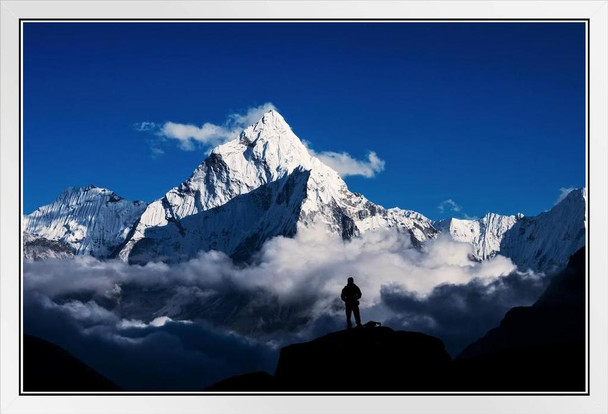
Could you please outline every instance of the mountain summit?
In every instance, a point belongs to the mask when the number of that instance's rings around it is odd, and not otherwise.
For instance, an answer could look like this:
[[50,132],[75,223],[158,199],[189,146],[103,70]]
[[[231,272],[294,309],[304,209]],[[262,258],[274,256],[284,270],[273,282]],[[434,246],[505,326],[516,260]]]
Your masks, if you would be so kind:
[[386,209],[370,202],[361,195],[350,192],[338,173],[310,154],[280,114],[275,109],[263,114],[261,119],[247,128],[235,139],[215,148],[186,181],[149,205],[127,239],[119,254],[120,259],[138,263],[154,260],[179,261],[193,256],[201,250],[220,250],[237,259],[246,259],[267,240],[276,236],[294,236],[299,228],[322,224],[331,232],[347,239],[369,230],[391,227],[410,234],[413,243],[418,244],[434,236],[436,232],[429,219],[417,213],[398,209]]

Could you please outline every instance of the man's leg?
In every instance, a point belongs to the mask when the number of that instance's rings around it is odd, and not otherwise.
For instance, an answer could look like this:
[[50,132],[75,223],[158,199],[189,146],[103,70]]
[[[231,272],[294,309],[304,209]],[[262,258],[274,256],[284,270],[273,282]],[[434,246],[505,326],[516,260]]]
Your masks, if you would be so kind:
[[353,309],[354,314],[355,318],[355,319],[357,326],[361,326],[360,314],[359,310],[359,306],[354,306]]
[[346,312],[347,328],[351,328],[352,326],[351,318],[352,308],[348,305],[346,305]]

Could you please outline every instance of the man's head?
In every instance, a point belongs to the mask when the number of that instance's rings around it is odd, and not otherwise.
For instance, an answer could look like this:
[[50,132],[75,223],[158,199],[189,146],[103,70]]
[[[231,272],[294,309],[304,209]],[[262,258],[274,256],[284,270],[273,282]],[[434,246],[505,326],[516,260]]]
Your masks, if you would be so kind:
[[353,284],[354,282],[354,281],[353,277],[349,277],[347,280],[348,284]]

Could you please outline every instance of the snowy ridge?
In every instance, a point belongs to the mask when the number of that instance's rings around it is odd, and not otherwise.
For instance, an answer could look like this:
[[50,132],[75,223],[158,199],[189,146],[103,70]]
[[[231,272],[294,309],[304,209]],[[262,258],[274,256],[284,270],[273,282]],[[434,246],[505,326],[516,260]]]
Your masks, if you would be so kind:
[[474,258],[477,260],[485,260],[493,257],[501,250],[500,246],[505,233],[507,233],[523,215],[514,215],[506,216],[492,213],[488,213],[482,218],[477,220],[452,218],[440,221],[434,222],[435,227],[443,233],[448,233],[453,240],[468,243],[472,245],[474,250]]
[[146,203],[139,201],[127,201],[108,189],[96,187],[92,186],[76,188],[69,187],[51,204],[40,207],[32,213],[24,217],[22,229],[32,237],[41,238],[51,241],[61,242],[73,249],[75,254],[88,254],[98,257],[106,257],[112,253],[115,248],[123,242],[129,231],[146,207]]
[[586,189],[575,189],[550,210],[529,218],[525,217],[518,221],[505,235],[501,242],[500,250],[502,254],[508,257],[521,268],[549,272],[565,267],[571,255],[585,245],[586,211]]
[[585,223],[586,189],[578,189],[573,191],[563,200],[548,211],[532,217],[525,217],[521,214],[507,216],[491,213],[478,220],[468,220],[451,218],[433,223],[440,232],[448,234],[454,240],[471,244],[474,248],[474,260],[486,260],[498,254],[508,257],[521,269],[548,272],[557,270],[565,267],[570,256],[585,244]]
[[129,262],[142,264],[150,261],[179,262],[193,257],[200,251],[218,250],[227,253],[237,260],[246,260],[253,253],[259,250],[267,239],[277,236],[293,237],[297,231],[298,214],[303,200],[306,196],[306,185],[309,175],[308,170],[296,169],[289,175],[234,198],[223,205],[184,218],[178,222],[173,222],[166,226],[149,228],[146,232],[146,237],[135,244],[129,255]]

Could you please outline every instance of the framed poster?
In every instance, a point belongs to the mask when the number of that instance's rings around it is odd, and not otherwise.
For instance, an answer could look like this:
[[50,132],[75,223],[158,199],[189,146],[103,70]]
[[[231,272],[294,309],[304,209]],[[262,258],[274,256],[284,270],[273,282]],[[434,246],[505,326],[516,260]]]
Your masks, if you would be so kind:
[[80,4],[3,2],[2,223],[2,407],[6,412],[75,410],[205,412],[322,410],[448,412],[599,412],[606,408],[606,306],[603,300],[605,260],[597,253],[605,244],[605,124],[592,122],[606,109],[605,2],[524,4],[490,3],[467,8],[465,3],[267,2],[120,3],[86,2]]

